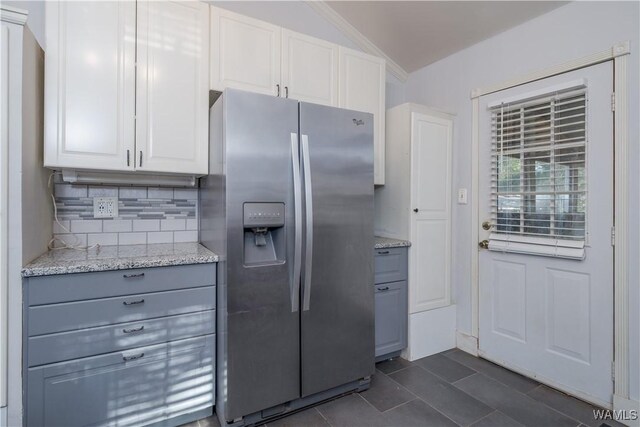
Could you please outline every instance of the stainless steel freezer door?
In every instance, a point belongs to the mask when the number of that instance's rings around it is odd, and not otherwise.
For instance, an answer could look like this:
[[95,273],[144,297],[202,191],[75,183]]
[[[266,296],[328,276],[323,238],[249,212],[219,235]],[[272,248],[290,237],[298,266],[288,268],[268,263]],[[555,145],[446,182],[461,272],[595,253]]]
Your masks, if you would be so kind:
[[374,371],[373,219],[374,206],[373,155],[373,115],[311,104],[300,103],[301,150],[306,204],[306,226],[303,247],[303,288],[301,309],[302,371],[302,395],[305,396],[371,375]]
[[[225,417],[230,420],[298,398],[300,394],[299,312],[292,299],[292,291],[297,291],[297,285],[292,287],[294,235],[293,165],[294,155],[291,134],[298,134],[298,103],[292,100],[231,90],[226,90],[224,115],[226,159],[227,245],[227,349],[226,354],[227,376],[217,380],[226,382],[228,393]],[[286,243],[286,257],[283,262],[274,262],[269,265],[246,265],[243,261],[245,245],[255,244],[243,238],[243,205],[248,202],[285,204],[285,217],[284,236]]]

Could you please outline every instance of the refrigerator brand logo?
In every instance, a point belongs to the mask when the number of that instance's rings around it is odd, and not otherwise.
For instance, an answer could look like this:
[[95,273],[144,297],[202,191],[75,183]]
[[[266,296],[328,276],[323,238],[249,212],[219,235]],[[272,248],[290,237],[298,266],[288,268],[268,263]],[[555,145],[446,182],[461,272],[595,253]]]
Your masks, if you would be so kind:
[[357,126],[364,125],[364,120],[359,120],[354,118],[353,121],[353,123]]

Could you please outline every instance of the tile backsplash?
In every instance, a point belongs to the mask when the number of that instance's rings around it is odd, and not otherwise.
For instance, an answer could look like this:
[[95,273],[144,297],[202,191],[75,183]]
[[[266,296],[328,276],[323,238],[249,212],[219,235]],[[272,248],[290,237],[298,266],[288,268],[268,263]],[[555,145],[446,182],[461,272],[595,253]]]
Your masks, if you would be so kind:
[[[53,219],[53,235],[71,245],[91,246],[95,244],[106,245],[127,245],[153,243],[177,243],[198,241],[198,188],[166,188],[135,186],[99,186],[77,185],[59,182],[55,184],[54,193],[59,221],[70,233],[66,231]],[[93,197],[118,197],[118,217],[111,219],[95,219],[93,215]]]

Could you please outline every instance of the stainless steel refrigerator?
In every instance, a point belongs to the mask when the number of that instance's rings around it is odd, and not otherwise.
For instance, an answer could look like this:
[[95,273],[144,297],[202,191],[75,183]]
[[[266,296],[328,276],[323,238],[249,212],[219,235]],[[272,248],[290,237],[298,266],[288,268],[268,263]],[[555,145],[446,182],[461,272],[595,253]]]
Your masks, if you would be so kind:
[[256,423],[349,391],[367,388],[374,369],[373,218],[373,118],[371,114],[301,102],[294,100],[227,89],[221,94],[210,110],[210,175],[200,181],[200,241],[220,256],[218,267],[217,403],[216,410],[221,421],[238,425]]

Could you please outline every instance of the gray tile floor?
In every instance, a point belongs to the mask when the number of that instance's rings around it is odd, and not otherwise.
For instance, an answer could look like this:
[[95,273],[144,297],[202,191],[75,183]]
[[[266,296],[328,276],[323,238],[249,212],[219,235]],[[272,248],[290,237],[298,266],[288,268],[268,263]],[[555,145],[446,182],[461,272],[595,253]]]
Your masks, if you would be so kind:
[[[595,420],[593,414],[594,406],[561,393],[530,379],[458,350],[451,350],[412,362],[398,358],[377,364],[371,387],[366,391],[345,396],[268,423],[268,427],[307,427],[324,426],[339,427],[380,426],[389,427],[414,426],[418,427],[445,426],[501,427],[520,426],[546,427],[623,426],[617,422]],[[209,418],[182,427],[219,427],[217,420]]]

